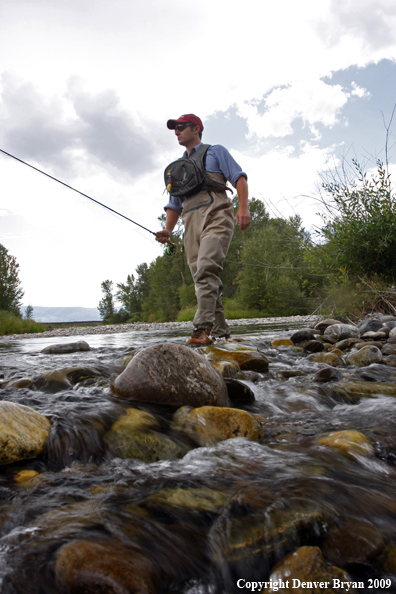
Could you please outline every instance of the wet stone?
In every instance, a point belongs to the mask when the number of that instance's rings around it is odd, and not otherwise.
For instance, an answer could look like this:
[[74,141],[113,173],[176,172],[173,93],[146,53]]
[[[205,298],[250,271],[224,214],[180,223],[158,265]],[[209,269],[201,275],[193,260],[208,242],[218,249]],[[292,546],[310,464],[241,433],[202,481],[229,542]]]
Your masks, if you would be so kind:
[[384,548],[384,539],[379,529],[369,522],[361,519],[356,519],[336,528],[332,528],[325,537],[321,546],[323,554],[327,561],[340,567],[347,567],[352,565],[365,563],[370,561],[379,556]]
[[333,381],[339,381],[343,379],[342,374],[336,369],[332,367],[327,367],[317,372],[313,378],[313,382],[325,383]]
[[354,430],[344,430],[342,431],[333,432],[318,438],[317,441],[318,445],[322,445],[328,447],[336,449],[344,454],[351,455],[357,455],[370,456],[374,455],[374,450],[368,438],[361,432]]
[[[338,584],[337,580],[343,583],[348,583],[348,591],[352,594],[358,594],[359,590],[353,587],[351,578],[348,573],[337,567],[327,565],[324,559],[320,548],[316,546],[304,546],[298,548],[295,552],[289,553],[278,563],[272,569],[269,579],[279,584],[277,591],[280,594],[292,593],[297,594],[339,594],[340,588],[333,588],[334,583]],[[271,588],[265,587],[261,594],[273,594],[274,590]],[[290,587],[284,587],[278,582],[282,581],[285,586],[287,581]]]
[[152,565],[149,560],[138,552],[125,547],[122,543],[118,543],[111,540],[104,540],[96,541],[85,539],[87,540],[75,540],[63,546],[58,552],[55,565],[55,573],[57,582],[63,587],[68,594],[120,594],[132,592],[136,594],[156,594],[156,582]]
[[51,425],[48,419],[27,406],[4,401],[0,401],[0,464],[6,464],[20,460],[37,457],[43,450],[48,437]]
[[283,346],[291,346],[294,344],[292,340],[288,339],[275,339],[271,344],[271,346],[275,348]]
[[223,347],[212,346],[208,346],[201,349],[201,351],[209,361],[213,362],[222,361],[230,362],[238,365],[241,371],[253,371],[260,372],[267,371],[269,366],[268,359],[256,349],[249,347],[227,343]]
[[339,341],[349,338],[360,338],[360,332],[358,328],[349,324],[335,324],[328,327],[324,332],[324,336],[330,337],[335,339]]
[[336,343],[335,347],[343,351],[347,350],[353,347],[358,343],[365,344],[365,343],[366,342],[359,338],[348,338]]
[[383,327],[383,322],[379,320],[374,318],[370,318],[362,321],[357,324],[357,326],[360,331],[361,335],[366,333],[369,332],[375,332],[379,330],[379,329]]
[[46,347],[40,353],[47,354],[68,354],[76,352],[82,352],[91,350],[89,344],[85,341],[82,340],[80,341],[64,344],[57,344]]
[[370,365],[374,363],[381,363],[382,359],[382,354],[380,350],[375,346],[366,345],[357,351],[357,352],[349,354],[346,358],[346,364],[358,367],[364,367]]
[[226,386],[224,380],[208,361],[199,353],[190,348],[174,343],[161,343],[145,349],[139,352],[112,384],[113,393],[124,399],[165,404],[199,406],[203,405],[222,406],[229,406],[229,400]]
[[238,403],[242,405],[244,403],[251,403],[255,401],[254,393],[249,386],[248,386],[241,381],[234,379],[225,379],[226,384],[229,398],[232,404]]
[[312,340],[314,336],[314,332],[311,330],[305,329],[307,330],[300,330],[292,334],[290,340],[295,344],[306,341],[310,341]]
[[324,333],[326,329],[330,326],[335,324],[339,324],[339,321],[334,319],[328,318],[326,319],[321,321],[317,323],[314,327],[315,330],[319,330],[322,333]]
[[223,440],[232,438],[243,437],[250,440],[257,441],[262,438],[263,434],[261,425],[253,415],[243,410],[227,408],[220,408],[206,406],[189,410],[188,407],[183,407],[176,412],[173,418],[172,429],[183,432],[192,437],[195,441],[201,445],[213,445]]

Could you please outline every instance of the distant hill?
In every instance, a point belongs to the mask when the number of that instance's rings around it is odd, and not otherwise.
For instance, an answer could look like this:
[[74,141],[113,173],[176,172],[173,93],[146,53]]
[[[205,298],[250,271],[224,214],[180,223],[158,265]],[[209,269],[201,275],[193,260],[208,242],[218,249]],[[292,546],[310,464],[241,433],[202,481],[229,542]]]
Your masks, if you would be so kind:
[[[95,308],[73,307],[47,307],[33,306],[33,319],[37,322],[46,322],[44,323],[58,322],[99,321],[100,319],[99,311]],[[22,315],[25,312],[26,306],[21,307]]]

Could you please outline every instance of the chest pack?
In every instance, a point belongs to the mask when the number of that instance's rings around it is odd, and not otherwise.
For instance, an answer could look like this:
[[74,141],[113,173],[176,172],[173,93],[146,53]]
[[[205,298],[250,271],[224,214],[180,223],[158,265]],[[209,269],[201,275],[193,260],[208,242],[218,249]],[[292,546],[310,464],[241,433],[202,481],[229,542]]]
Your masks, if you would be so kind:
[[183,200],[203,190],[218,192],[223,192],[230,189],[225,184],[212,180],[207,174],[205,166],[207,152],[211,145],[206,144],[202,144],[194,153],[190,158],[181,158],[171,163],[165,168],[164,175],[165,186],[168,192],[172,195],[180,198]]

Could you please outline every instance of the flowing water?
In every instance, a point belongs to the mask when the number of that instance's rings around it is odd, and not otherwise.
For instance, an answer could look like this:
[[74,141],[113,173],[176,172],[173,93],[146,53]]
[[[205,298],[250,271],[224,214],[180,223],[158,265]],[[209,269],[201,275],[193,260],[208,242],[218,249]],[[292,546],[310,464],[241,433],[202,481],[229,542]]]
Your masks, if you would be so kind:
[[[107,449],[102,436],[129,405],[110,394],[109,384],[122,370],[121,362],[128,350],[166,341],[185,342],[186,331],[135,332],[85,337],[92,350],[65,355],[45,355],[40,352],[48,344],[73,342],[73,338],[35,338],[0,342],[0,369],[6,378],[35,378],[48,371],[72,367],[95,368],[100,378],[83,378],[68,389],[53,391],[44,383],[41,388],[5,388],[0,391],[0,399],[28,406],[48,417],[53,427],[44,453],[37,458],[0,467],[0,593],[5,594],[62,594],[67,591],[56,579],[56,558],[61,547],[73,541],[89,540],[129,550],[151,561],[156,579],[156,592],[184,594],[246,592],[236,586],[238,579],[267,579],[272,564],[302,544],[323,544],[329,527],[360,526],[368,530],[367,554],[354,558],[347,568],[353,579],[365,582],[361,592],[395,592],[394,578],[379,567],[378,558],[385,546],[393,546],[396,540],[396,398],[380,394],[347,404],[325,387],[312,381],[313,376],[323,365],[309,362],[303,353],[270,347],[273,338],[290,336],[292,328],[244,327],[236,329],[242,339],[264,353],[271,364],[267,373],[246,373],[241,380],[254,391],[255,402],[239,407],[263,417],[264,437],[259,443],[240,438],[226,440],[208,448],[185,444],[187,452],[182,458],[146,463],[139,460],[115,458]],[[374,455],[346,455],[317,443],[318,435],[350,428],[365,433],[374,448]],[[251,525],[259,527],[261,552],[268,545],[270,552],[258,554],[246,535],[248,554],[237,557],[244,531]],[[148,405],[139,407],[154,414],[167,434],[173,410]],[[373,382],[396,381],[390,373],[384,378],[384,366],[374,366],[363,379]],[[162,497],[160,493],[195,493],[196,507]],[[289,522],[294,513],[308,518],[303,531],[299,519],[285,535],[281,522]],[[34,470],[40,474],[28,482],[15,482],[20,470]],[[212,503],[202,502],[199,493],[214,493]],[[213,501],[219,495],[222,504]],[[373,581],[385,577],[387,582]]]

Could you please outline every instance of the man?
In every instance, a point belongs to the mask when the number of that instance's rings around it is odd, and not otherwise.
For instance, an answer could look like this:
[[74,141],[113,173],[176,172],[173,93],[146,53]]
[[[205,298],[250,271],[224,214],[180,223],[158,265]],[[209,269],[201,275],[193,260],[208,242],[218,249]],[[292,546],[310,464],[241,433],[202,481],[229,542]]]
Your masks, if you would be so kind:
[[[248,227],[251,221],[248,206],[248,195],[247,176],[225,148],[220,145],[213,145],[207,149],[205,167],[208,180],[207,188],[210,188],[210,180],[218,183],[216,191],[204,188],[185,198],[171,195],[168,203],[165,207],[166,215],[166,225],[164,230],[157,232],[156,239],[163,244],[167,243],[180,215],[185,226],[184,241],[186,257],[194,280],[198,309],[194,318],[194,331],[188,343],[202,345],[211,344],[215,338],[228,338],[231,332],[226,322],[222,302],[222,283],[220,276],[233,234],[234,225],[233,206],[225,191],[226,180],[237,189],[239,204],[235,222],[242,231]],[[201,140],[204,127],[201,120],[193,114],[188,114],[167,122],[168,129],[174,130],[180,146],[185,147],[184,158],[192,158],[197,152],[202,144]]]

